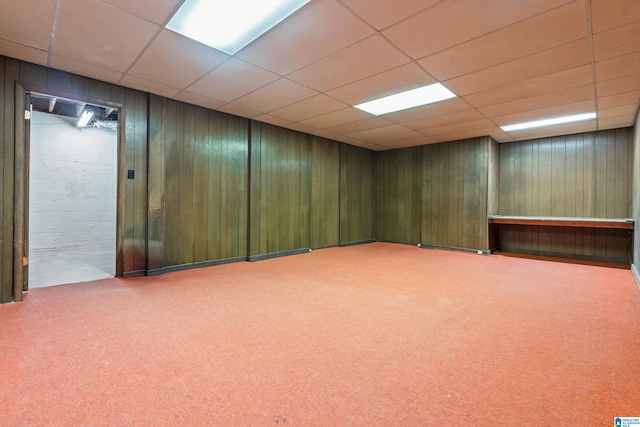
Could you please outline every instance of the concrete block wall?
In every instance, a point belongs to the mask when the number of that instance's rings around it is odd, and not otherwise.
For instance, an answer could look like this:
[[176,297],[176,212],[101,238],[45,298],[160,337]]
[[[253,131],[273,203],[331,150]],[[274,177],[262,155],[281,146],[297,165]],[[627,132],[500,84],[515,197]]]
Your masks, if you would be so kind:
[[30,159],[29,245],[31,250],[80,247],[102,249],[115,248],[116,224],[117,159],[117,132],[103,129],[79,128],[59,116],[34,111],[31,122]]

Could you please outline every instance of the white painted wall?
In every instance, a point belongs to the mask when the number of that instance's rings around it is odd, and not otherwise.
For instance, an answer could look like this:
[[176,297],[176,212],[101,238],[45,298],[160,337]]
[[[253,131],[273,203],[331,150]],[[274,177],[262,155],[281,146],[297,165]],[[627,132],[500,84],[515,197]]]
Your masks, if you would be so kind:
[[79,247],[89,249],[102,249],[115,250],[117,171],[117,131],[91,128],[80,129],[56,115],[33,112],[31,121],[30,160],[29,243],[30,250]]

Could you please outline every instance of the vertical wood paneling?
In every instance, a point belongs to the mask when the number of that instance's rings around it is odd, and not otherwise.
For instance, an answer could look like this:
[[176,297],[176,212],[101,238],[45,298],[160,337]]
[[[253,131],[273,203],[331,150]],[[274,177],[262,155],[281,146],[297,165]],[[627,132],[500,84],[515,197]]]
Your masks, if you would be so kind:
[[420,235],[420,213],[421,207],[419,186],[420,172],[419,165],[421,152],[419,147],[379,152],[377,156],[377,182],[378,190],[376,223],[378,240],[414,244],[419,243]]
[[252,142],[251,161],[251,252],[252,256],[306,248],[310,247],[311,161],[311,143],[308,135],[253,121],[251,127]]
[[[632,217],[636,224],[640,224],[640,112],[635,121],[635,127],[633,128],[631,149],[632,167],[632,183],[631,187],[632,213]],[[640,234],[636,228],[634,232],[633,247],[633,264],[637,273],[639,272],[638,268],[640,268]],[[638,280],[637,275],[635,280]]]
[[176,240],[178,233],[180,221],[180,177],[178,155],[177,102],[167,100],[163,98],[162,122],[165,151],[166,155],[164,169],[165,173],[164,178],[165,191],[164,196],[165,200],[164,209],[165,224],[164,251],[164,266],[176,265],[180,264],[179,255],[179,246]]
[[248,142],[247,121],[221,113],[167,99],[161,99],[165,157],[164,174],[165,200],[164,267],[246,257],[247,206]]
[[194,224],[194,241],[193,262],[200,262],[208,260],[207,234],[208,218],[209,167],[209,149],[210,143],[208,137],[208,110],[196,106],[194,118],[195,122],[194,129],[194,144],[193,181],[194,191],[193,196]]
[[[489,194],[489,184],[490,138],[478,138],[469,140],[422,146],[421,189],[422,222],[421,243],[426,245],[481,250],[489,250],[487,236],[487,214]],[[492,182],[493,188],[493,204],[497,209],[497,187],[498,183],[497,164],[494,163]],[[497,163],[498,155],[496,146],[492,158]]]
[[[490,137],[486,137],[486,143],[488,146],[488,163],[487,180],[488,184],[487,191],[487,214],[492,215],[497,214],[499,211],[500,157],[500,152],[498,143]],[[498,246],[498,234],[493,232],[490,233],[488,227],[486,230],[486,239],[487,243],[486,248],[490,250]],[[535,158],[532,151],[532,158]]]
[[149,102],[149,150],[148,159],[149,163],[148,172],[149,187],[148,200],[148,270],[156,270],[164,267],[164,203],[165,185],[164,181],[165,167],[165,138],[163,122],[163,101],[161,97],[156,95],[150,95]]
[[341,164],[340,169],[340,244],[371,240],[375,238],[374,219],[374,200],[375,178],[374,170],[375,164],[375,152],[350,145],[342,144],[340,159]]
[[311,191],[310,230],[311,248],[319,248],[339,245],[339,205],[340,171],[340,144],[326,139],[311,136]]
[[[631,183],[631,129],[618,129],[504,144],[500,144],[500,167],[499,212],[505,215],[575,216],[581,217],[620,218],[630,216],[631,201],[629,190]],[[582,257],[592,259],[624,261],[628,255],[628,241],[622,232],[612,230],[560,227],[513,227],[500,227],[501,245],[505,250]],[[530,146],[535,154],[532,162],[527,159]]]
[[[137,274],[144,272],[146,268],[147,183],[146,156],[147,144],[147,95],[143,92],[127,89],[125,95],[125,170],[134,170],[135,175],[134,179],[127,179],[125,183],[125,201],[123,247],[124,273]],[[100,82],[90,82],[90,96],[105,96],[110,85]],[[125,175],[119,179],[125,179]],[[109,89],[109,98],[111,93]]]
[[178,264],[187,264],[193,262],[194,240],[194,201],[193,197],[194,191],[193,185],[194,181],[193,176],[193,136],[194,122],[193,117],[194,111],[194,107],[183,103],[178,103],[177,109],[178,151],[178,164],[180,187],[180,196],[179,200],[180,206],[178,238],[173,241],[178,246],[180,253],[178,260]]

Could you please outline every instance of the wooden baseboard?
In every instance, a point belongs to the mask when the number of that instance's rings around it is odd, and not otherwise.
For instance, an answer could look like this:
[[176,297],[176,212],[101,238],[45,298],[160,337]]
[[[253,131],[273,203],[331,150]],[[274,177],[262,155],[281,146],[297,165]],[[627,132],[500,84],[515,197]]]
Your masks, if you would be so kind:
[[145,275],[151,276],[171,272],[187,270],[191,269],[207,267],[231,263],[244,261],[248,260],[246,256],[239,256],[241,257],[236,257],[214,260],[177,265],[173,266],[169,266],[158,269],[148,270]]
[[268,253],[264,254],[252,255],[248,257],[248,261],[252,262],[270,259],[280,257],[305,253],[313,251],[309,248],[302,248],[298,249]]
[[635,264],[631,264],[631,271],[633,275],[639,290],[640,290],[640,274]]

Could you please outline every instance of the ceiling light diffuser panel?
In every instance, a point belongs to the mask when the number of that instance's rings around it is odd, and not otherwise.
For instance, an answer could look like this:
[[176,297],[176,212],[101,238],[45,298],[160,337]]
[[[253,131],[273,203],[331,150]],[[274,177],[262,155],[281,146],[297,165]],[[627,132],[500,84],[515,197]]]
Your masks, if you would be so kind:
[[204,44],[229,54],[233,55],[310,1],[310,0],[215,0],[186,0],[166,26],[169,29]]
[[591,120],[596,118],[596,112],[587,112],[589,113],[584,113],[572,115],[556,117],[538,120],[523,122],[502,126],[500,126],[503,131],[508,132],[550,126],[569,123]]
[[388,96],[371,101],[356,105],[355,107],[375,115],[381,115],[429,104],[456,97],[456,95],[440,83],[437,83]]

